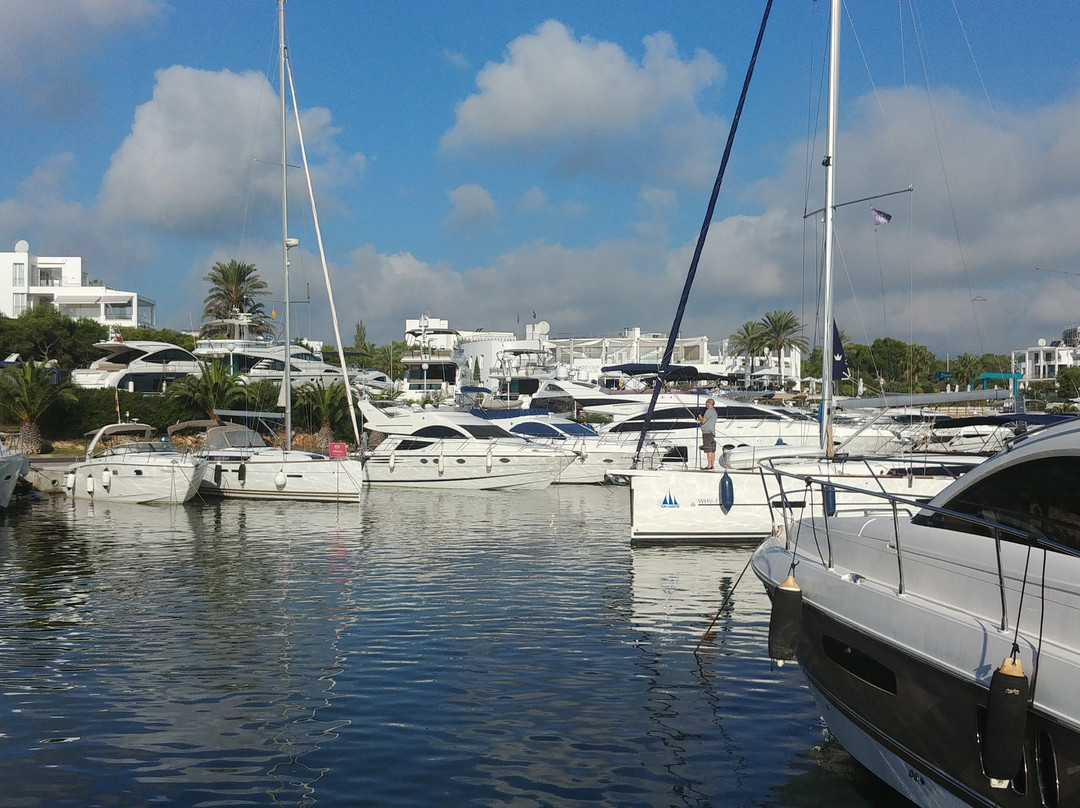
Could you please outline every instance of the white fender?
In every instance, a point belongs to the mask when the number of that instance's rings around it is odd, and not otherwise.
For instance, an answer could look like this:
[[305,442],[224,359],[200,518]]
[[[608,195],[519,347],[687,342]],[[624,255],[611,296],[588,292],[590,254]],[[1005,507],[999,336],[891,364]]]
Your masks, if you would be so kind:
[[285,488],[287,482],[287,478],[285,472],[281,468],[277,474],[276,474],[274,479],[274,483],[278,490],[281,490]]
[[76,477],[75,472],[68,472],[65,477],[65,487],[68,491],[72,491],[75,485]]
[[87,494],[92,496],[94,492],[95,486],[95,481],[92,475],[87,475],[85,485]]
[[396,464],[396,450],[392,450],[390,454],[388,462],[388,466],[391,472],[393,472]]
[[444,471],[445,463],[444,457],[442,453],[440,453],[437,463],[438,472],[441,477]]
[[101,475],[102,484],[105,489],[109,488],[111,484],[111,470],[107,468],[104,468]]
[[492,470],[493,452],[493,442],[489,439],[486,455],[486,470],[489,474]]

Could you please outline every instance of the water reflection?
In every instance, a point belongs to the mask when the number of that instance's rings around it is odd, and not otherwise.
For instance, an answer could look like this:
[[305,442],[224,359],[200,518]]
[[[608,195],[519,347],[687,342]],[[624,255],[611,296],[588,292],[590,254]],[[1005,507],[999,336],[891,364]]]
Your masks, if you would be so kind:
[[[745,564],[750,549],[629,548],[624,490],[552,489],[544,492],[370,491],[358,505],[222,501],[164,508],[50,500],[0,522],[0,703],[11,716],[0,752],[0,787],[11,805],[84,805],[126,805],[165,801],[183,805],[312,804],[719,805],[766,805],[780,783],[791,806],[807,771],[828,780],[845,776],[821,770],[806,752],[820,741],[820,725],[797,675],[776,677],[763,657],[767,602],[753,579],[740,582],[697,657],[693,651]],[[798,725],[778,738],[773,727],[779,711]]]

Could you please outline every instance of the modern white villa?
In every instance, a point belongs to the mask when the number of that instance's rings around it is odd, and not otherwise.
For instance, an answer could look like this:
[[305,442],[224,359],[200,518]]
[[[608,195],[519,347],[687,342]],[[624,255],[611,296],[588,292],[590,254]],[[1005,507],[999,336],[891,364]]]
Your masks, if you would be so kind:
[[1054,382],[1060,369],[1080,366],[1080,327],[1074,326],[1062,330],[1062,339],[1049,341],[1042,339],[1037,340],[1037,344],[1028,348],[1011,352],[1012,369],[1016,373],[1021,374],[1020,387],[1026,389],[1031,382],[1046,381]]
[[135,292],[116,290],[90,280],[86,262],[80,257],[62,257],[40,256],[33,254],[27,241],[18,240],[10,252],[0,252],[0,315],[12,318],[41,303],[48,303],[69,317],[91,319],[108,326],[156,328],[156,302]]

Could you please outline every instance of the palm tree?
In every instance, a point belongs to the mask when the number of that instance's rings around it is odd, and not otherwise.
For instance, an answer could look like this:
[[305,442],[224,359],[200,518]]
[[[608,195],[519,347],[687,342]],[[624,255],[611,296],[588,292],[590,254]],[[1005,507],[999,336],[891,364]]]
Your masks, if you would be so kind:
[[214,410],[226,408],[244,398],[244,388],[230,372],[227,366],[220,362],[209,363],[201,362],[202,371],[201,375],[190,375],[173,382],[168,389],[168,396],[179,401],[194,417],[212,419],[216,417]]
[[36,363],[31,360],[26,363],[5,368],[0,376],[0,414],[20,422],[19,449],[28,455],[40,453],[42,446],[42,436],[37,422],[57,401],[76,401],[76,395],[70,380],[66,379],[53,383],[50,377],[50,370],[45,363]]
[[255,265],[234,260],[215,263],[204,279],[211,285],[210,291],[204,300],[203,320],[225,319],[233,316],[234,312],[248,313],[252,315],[251,331],[257,334],[270,333],[273,329],[272,324],[268,321],[262,304],[255,299],[269,294],[266,282],[259,278]]
[[802,325],[796,315],[790,311],[777,311],[768,312],[762,319],[761,323],[764,329],[766,346],[776,353],[780,376],[780,385],[782,389],[784,384],[783,353],[785,348],[797,348],[802,351],[806,351],[808,346],[807,338],[801,335]]
[[747,358],[745,380],[744,387],[750,388],[750,377],[753,371],[753,359],[765,349],[765,326],[759,321],[745,321],[737,331],[729,336],[729,347],[737,353],[745,353]]
[[308,412],[313,422],[317,422],[319,426],[315,439],[317,448],[321,451],[327,451],[334,436],[334,428],[342,423],[343,419],[348,417],[348,400],[343,382],[339,382],[326,386],[308,381],[297,390],[298,406]]

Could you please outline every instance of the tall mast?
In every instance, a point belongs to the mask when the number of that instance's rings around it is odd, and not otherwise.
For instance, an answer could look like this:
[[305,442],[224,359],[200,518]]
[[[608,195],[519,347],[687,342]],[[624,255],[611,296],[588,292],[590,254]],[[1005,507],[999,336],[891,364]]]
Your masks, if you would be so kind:
[[287,175],[286,102],[284,9],[284,0],[277,0],[279,36],[279,81],[281,132],[282,251],[284,286],[284,336],[285,348],[283,386],[285,421],[285,449],[291,449],[292,435],[291,372],[290,292],[289,287],[289,260],[288,251],[293,244],[288,235]]
[[823,279],[824,299],[823,303],[824,315],[822,365],[822,392],[820,430],[820,447],[829,455],[833,453],[831,430],[833,402],[832,379],[833,333],[833,279],[834,257],[835,180],[839,93],[840,33],[841,25],[840,0],[832,0],[830,12],[830,37],[826,153],[823,163],[825,170],[825,196],[824,211],[825,219]]

